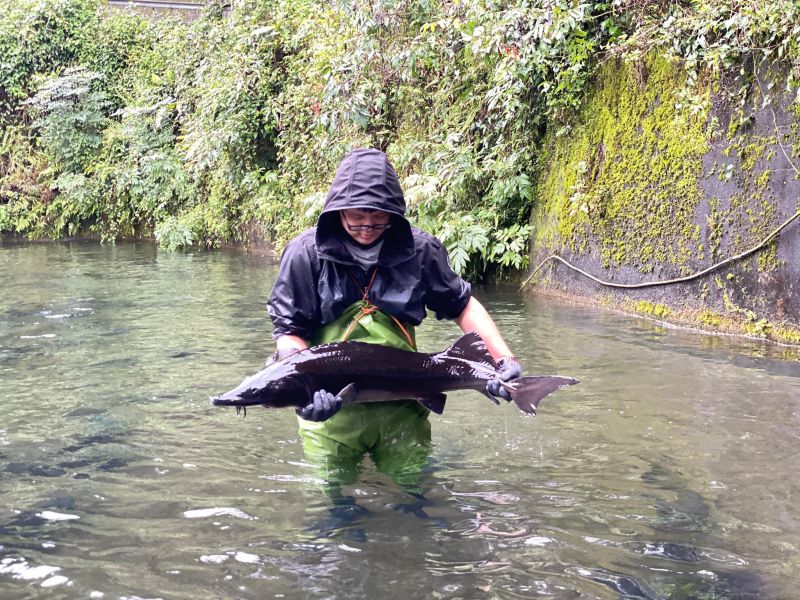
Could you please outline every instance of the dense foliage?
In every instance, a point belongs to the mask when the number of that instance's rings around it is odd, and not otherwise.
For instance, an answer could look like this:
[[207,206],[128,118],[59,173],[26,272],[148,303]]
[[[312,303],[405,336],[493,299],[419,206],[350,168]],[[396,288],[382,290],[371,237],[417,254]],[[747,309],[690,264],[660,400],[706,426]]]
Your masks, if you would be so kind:
[[681,62],[691,76],[680,98],[690,111],[707,96],[693,94],[694,81],[742,70],[737,92],[745,107],[749,83],[761,62],[781,59],[791,67],[787,85],[794,90],[800,77],[800,6],[792,0],[615,0],[599,2],[572,0],[338,0],[238,0],[227,17],[218,0],[211,0],[198,21],[187,23],[171,18],[147,20],[130,12],[105,9],[99,0],[5,0],[0,9],[0,230],[34,237],[96,234],[106,241],[133,235],[153,235],[167,248],[241,240],[254,233],[280,244],[314,221],[336,164],[351,146],[373,146],[386,150],[401,176],[413,221],[444,239],[455,267],[471,276],[526,267],[530,212],[537,185],[543,135],[549,130],[568,136],[570,120],[597,65],[610,56],[637,60],[655,48]]

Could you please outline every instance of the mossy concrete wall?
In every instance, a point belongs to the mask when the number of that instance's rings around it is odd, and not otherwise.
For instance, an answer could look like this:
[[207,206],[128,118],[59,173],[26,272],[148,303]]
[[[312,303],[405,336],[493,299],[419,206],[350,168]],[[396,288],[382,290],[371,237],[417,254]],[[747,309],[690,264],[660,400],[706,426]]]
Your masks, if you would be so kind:
[[[655,54],[638,63],[609,62],[601,69],[575,123],[548,135],[533,222],[532,267],[554,252],[602,280],[618,283],[636,283],[687,276],[755,246],[800,209],[800,114],[779,67],[752,69],[750,79],[724,82],[709,76],[705,85],[687,81],[685,68]],[[647,313],[662,318],[800,343],[800,222],[796,220],[762,251],[690,282],[625,291],[601,285],[553,261],[536,275],[534,288]]]

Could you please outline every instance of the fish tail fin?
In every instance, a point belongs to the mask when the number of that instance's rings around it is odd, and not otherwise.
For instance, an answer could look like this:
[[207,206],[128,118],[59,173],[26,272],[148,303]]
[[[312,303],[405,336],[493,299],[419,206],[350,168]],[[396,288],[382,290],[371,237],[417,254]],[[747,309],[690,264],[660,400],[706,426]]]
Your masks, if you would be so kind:
[[557,376],[524,376],[502,384],[510,393],[512,400],[523,413],[535,415],[539,402],[546,396],[564,386],[578,384],[578,380],[569,377]]

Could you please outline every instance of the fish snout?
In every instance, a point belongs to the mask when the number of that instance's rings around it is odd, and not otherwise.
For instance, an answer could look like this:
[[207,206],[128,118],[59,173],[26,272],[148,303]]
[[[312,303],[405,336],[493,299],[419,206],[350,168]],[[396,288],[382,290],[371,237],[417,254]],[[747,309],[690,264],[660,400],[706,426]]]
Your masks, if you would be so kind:
[[241,399],[238,395],[232,396],[229,394],[224,394],[222,395],[209,397],[209,403],[214,406],[234,406],[240,403]]

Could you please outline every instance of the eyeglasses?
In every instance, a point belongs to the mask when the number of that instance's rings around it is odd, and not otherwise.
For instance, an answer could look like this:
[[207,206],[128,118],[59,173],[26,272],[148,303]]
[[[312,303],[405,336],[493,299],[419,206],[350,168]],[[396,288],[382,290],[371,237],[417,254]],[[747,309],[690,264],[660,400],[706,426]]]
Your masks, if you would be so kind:
[[348,222],[346,217],[342,212],[342,217],[348,230],[352,232],[383,231],[391,227],[392,223],[390,221],[386,223],[371,224],[361,224],[353,225]]

